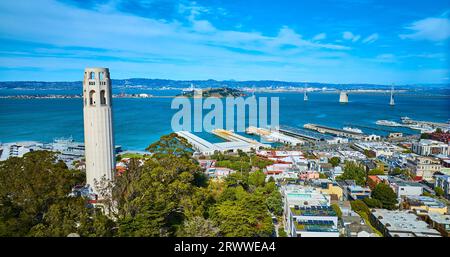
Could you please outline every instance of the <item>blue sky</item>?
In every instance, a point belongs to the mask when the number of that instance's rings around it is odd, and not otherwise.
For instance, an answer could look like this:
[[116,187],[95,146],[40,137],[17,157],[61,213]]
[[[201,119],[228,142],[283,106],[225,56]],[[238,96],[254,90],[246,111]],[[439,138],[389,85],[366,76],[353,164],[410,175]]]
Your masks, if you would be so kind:
[[450,0],[421,1],[405,0],[310,0],[295,1],[283,0],[201,0],[195,1],[177,0],[60,0],[2,0],[0,7],[0,80],[25,80],[70,81],[80,80],[85,66],[109,67],[113,78],[217,79],[306,81],[332,83],[376,83],[380,84],[449,83]]

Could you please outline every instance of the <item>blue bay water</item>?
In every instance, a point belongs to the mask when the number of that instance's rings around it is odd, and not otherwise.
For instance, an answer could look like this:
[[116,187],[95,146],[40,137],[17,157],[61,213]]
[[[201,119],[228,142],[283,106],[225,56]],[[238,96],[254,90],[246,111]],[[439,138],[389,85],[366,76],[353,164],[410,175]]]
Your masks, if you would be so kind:
[[[374,124],[378,120],[383,119],[399,121],[400,117],[407,116],[413,119],[442,122],[446,122],[450,117],[450,96],[422,96],[415,94],[402,94],[396,96],[396,105],[392,107],[388,105],[389,99],[389,94],[349,94],[349,104],[338,104],[339,95],[334,93],[309,93],[309,101],[304,102],[302,93],[265,93],[256,96],[279,97],[280,107],[279,119],[281,125],[286,125],[292,127],[301,127],[306,123],[314,123],[341,128],[348,125],[359,126],[366,133],[372,133],[384,135],[389,132],[376,129],[383,128]],[[33,141],[49,142],[58,137],[67,137],[71,136],[78,141],[83,141],[83,112],[82,99],[0,99],[0,142]],[[172,132],[171,125],[172,115],[179,110],[171,110],[171,98],[152,98],[140,99],[114,98],[113,103],[113,113],[115,138],[116,144],[121,145],[128,150],[142,150],[161,136]],[[155,95],[174,95],[179,92],[140,90],[135,93],[149,93]],[[208,133],[199,134],[210,141],[217,142],[221,140]],[[419,133],[413,130],[396,128],[393,130],[408,133]],[[12,90],[3,90],[0,94],[11,94]],[[45,94],[61,94],[61,92],[48,92],[39,92]],[[80,92],[64,92],[68,94],[76,94]]]

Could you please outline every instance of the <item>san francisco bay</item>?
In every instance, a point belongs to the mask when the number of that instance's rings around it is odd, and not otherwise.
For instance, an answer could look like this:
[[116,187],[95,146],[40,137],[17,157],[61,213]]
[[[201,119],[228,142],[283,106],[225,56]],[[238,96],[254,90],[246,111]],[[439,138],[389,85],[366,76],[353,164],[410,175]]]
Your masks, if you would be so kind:
[[[349,94],[349,104],[342,104],[338,102],[339,95],[335,93],[314,92],[309,94],[309,101],[303,101],[303,93],[260,93],[255,96],[279,97],[280,109],[279,115],[280,125],[300,128],[306,123],[315,123],[340,128],[344,126],[352,126],[361,128],[363,132],[384,135],[390,130],[413,134],[420,131],[403,128],[380,127],[374,123],[378,120],[386,120],[399,121],[401,117],[406,116],[418,120],[442,122],[447,122],[450,117],[450,96],[443,95],[435,96],[403,93],[396,96],[396,106],[389,106],[389,94],[365,93]],[[82,99],[78,98],[71,99],[0,99],[0,142],[35,141],[50,142],[57,137],[72,137],[77,141],[83,142],[83,112]],[[171,98],[114,98],[113,103],[113,112],[115,140],[117,145],[121,145],[125,150],[143,150],[151,143],[158,140],[160,136],[172,132],[171,125],[172,116],[179,110],[171,109]],[[172,90],[160,91],[153,90],[143,92],[155,95],[174,95],[180,92]],[[0,94],[28,94],[33,92],[28,92],[13,90],[3,90]],[[203,135],[210,141],[221,141],[213,135]],[[39,91],[38,94],[55,93],[48,91]],[[63,92],[67,94],[78,94],[81,92]]]

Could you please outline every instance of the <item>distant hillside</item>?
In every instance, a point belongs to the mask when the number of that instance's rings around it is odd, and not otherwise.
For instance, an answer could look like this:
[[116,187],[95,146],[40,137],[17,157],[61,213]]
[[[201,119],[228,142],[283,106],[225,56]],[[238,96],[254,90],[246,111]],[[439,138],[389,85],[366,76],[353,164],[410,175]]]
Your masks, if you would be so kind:
[[[247,88],[272,87],[276,88],[283,87],[304,87],[346,89],[389,89],[391,85],[361,84],[334,84],[310,82],[292,82],[268,80],[254,81],[238,81],[230,80],[220,81],[209,79],[211,80],[177,80],[155,79],[133,78],[129,79],[113,79],[112,82],[114,88],[142,88],[157,89],[166,87],[175,88],[189,88],[192,84],[197,88]],[[31,81],[10,81],[8,82],[0,82],[0,88],[7,89],[58,89],[62,90],[73,89],[81,89],[82,85],[82,81],[66,82],[53,82]],[[395,89],[428,89],[432,88],[441,89],[448,89],[450,86],[449,84],[421,84],[419,85],[396,85]]]

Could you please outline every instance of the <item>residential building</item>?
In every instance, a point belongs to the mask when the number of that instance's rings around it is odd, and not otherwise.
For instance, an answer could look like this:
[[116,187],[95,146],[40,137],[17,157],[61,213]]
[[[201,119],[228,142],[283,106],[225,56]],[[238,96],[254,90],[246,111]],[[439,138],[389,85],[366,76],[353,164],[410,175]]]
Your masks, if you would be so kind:
[[442,133],[435,132],[431,133],[431,139],[439,141],[445,143],[450,143],[450,132],[446,131],[448,132],[440,132]]
[[343,234],[347,237],[378,237],[378,236],[369,225],[365,224],[364,220],[360,217],[358,215],[358,220],[345,225],[344,228],[345,234]]
[[450,215],[446,215],[435,213],[429,213],[425,219],[432,227],[440,232],[442,236],[446,237],[450,237]]
[[386,237],[441,237],[440,232],[434,229],[430,228],[427,223],[422,220],[416,215],[411,211],[390,210],[380,209],[373,209],[369,217],[372,223],[378,231],[379,231]]
[[292,222],[293,217],[291,212],[291,208],[298,207],[298,208],[303,207],[319,206],[328,207],[330,206],[331,199],[330,195],[325,194],[321,193],[319,189],[313,187],[289,184],[282,187],[281,190],[284,197],[284,217],[287,230],[289,234],[293,234],[294,228],[291,226],[295,224]]
[[417,154],[424,156],[435,155],[439,154],[450,155],[449,148],[449,144],[434,140],[426,139],[421,139],[421,140],[412,144],[412,151]]
[[213,168],[208,168],[206,171],[206,173],[209,178],[216,179],[220,180],[226,177],[231,174],[236,172],[235,170],[223,167],[211,167]]
[[450,175],[435,175],[435,182],[434,186],[442,188],[444,192],[444,194],[448,199],[450,196]]
[[339,237],[338,224],[338,219],[337,215],[333,209],[329,206],[301,206],[295,205],[289,208],[289,220],[290,226],[289,235],[292,237]]
[[448,209],[447,210],[447,205],[440,201],[434,198],[426,196],[422,196],[418,195],[420,196],[407,196],[405,199],[405,203],[406,207],[410,209],[415,211],[417,215],[426,215],[430,213],[445,214],[447,213]]
[[346,186],[346,191],[347,199],[350,200],[354,200],[363,199],[370,196],[371,192],[370,188],[356,185]]
[[439,172],[441,168],[441,165],[438,159],[430,157],[428,157],[416,156],[416,157],[409,159],[408,160],[407,164],[406,164],[408,168],[415,176],[415,180],[425,180],[429,181],[434,179],[433,178],[434,173]]
[[343,191],[341,187],[334,181],[332,181],[328,179],[317,179],[311,182],[311,184],[317,188],[321,193],[330,195],[332,201],[333,200],[343,200]]
[[408,181],[406,181],[399,179],[391,178],[389,181],[391,186],[399,199],[403,197],[410,196],[419,196],[423,194],[423,187],[420,183]]

